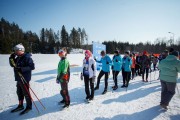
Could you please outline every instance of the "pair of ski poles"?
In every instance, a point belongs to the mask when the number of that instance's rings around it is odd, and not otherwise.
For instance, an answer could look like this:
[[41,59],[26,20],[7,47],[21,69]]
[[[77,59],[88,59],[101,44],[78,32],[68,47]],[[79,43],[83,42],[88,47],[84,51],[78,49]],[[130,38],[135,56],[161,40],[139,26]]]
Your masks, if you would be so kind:
[[[28,94],[36,109],[39,115],[40,113],[40,112],[33,99],[30,94],[30,90],[29,92],[28,89],[29,87],[30,89],[35,96],[38,100],[40,104],[41,104],[44,109],[47,109],[45,107],[39,99],[35,93],[27,82],[23,76],[19,71],[18,73],[19,77],[20,77],[25,89]],[[16,65],[13,59],[10,59],[10,60],[14,67],[16,67]],[[26,87],[26,85],[27,85],[27,86]]]

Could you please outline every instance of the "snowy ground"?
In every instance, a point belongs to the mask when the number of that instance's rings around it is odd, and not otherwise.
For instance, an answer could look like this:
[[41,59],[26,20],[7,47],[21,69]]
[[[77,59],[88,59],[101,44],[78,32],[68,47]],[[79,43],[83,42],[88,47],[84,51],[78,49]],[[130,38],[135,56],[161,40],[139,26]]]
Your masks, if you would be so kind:
[[[115,120],[175,120],[180,120],[180,96],[177,91],[175,95],[170,103],[170,107],[168,111],[162,110],[159,105],[160,99],[160,92],[161,88],[159,80],[155,80],[158,78],[158,71],[151,73],[151,82],[143,84],[141,81],[141,77],[136,77],[135,80],[130,81],[130,84],[127,91],[123,88],[119,88],[122,84],[122,79],[121,72],[118,77],[119,89],[113,92],[112,91],[111,86],[113,85],[112,74],[109,79],[109,91],[106,95],[101,95],[104,87],[104,82],[102,78],[101,82],[100,89],[95,92],[95,100],[89,104],[84,102],[85,97],[84,86],[84,82],[79,79],[79,75],[81,70],[82,61],[84,57],[82,54],[71,54],[67,56],[71,65],[80,65],[71,68],[71,77],[69,85],[69,89],[71,100],[71,105],[69,109],[63,110],[61,105],[58,105],[58,101],[62,99],[59,93],[61,87],[55,82],[56,76],[56,70],[59,59],[58,55],[32,55],[36,66],[36,70],[34,70],[31,82],[31,87],[45,106],[47,110],[43,110],[43,109],[35,97],[33,96],[34,100],[41,112],[40,116],[33,105],[33,110],[23,116],[19,116],[19,113],[10,113],[11,109],[17,106],[18,102],[16,94],[16,83],[14,80],[13,72],[12,68],[8,65],[8,59],[9,55],[0,55],[0,120],[13,120],[17,119],[19,120],[23,119],[50,120]],[[180,89],[180,83],[178,83],[179,91]]]

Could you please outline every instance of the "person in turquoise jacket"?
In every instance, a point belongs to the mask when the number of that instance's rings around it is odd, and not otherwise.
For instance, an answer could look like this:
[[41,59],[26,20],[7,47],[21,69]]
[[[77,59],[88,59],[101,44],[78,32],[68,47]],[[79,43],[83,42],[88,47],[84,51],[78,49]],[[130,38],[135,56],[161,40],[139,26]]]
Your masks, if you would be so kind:
[[174,95],[175,94],[175,90],[178,76],[178,72],[180,72],[180,60],[178,60],[178,56],[179,56],[177,51],[175,51],[173,52],[160,62],[159,66],[158,67],[160,70],[160,80],[162,89],[161,90],[161,97],[160,106],[165,109],[167,109],[167,107],[169,104],[169,103]]
[[99,88],[100,80],[103,75],[105,75],[105,86],[104,90],[102,94],[105,94],[107,92],[108,84],[108,79],[110,71],[110,67],[112,63],[111,58],[104,52],[106,51],[101,51],[101,55],[102,57],[100,61],[99,59],[99,61],[95,59],[96,62],[101,63],[102,63],[102,69],[99,74],[97,80],[97,84],[95,88],[94,89],[94,90],[98,90]]
[[121,71],[122,65],[122,59],[120,53],[119,55],[119,51],[115,50],[117,51],[114,51],[114,55],[112,59],[112,63],[113,61],[112,66],[113,79],[115,84],[112,88],[114,89],[112,90],[116,90],[118,88],[117,77],[120,71]]
[[124,56],[122,60],[122,71],[123,81],[123,85],[120,87],[124,88],[122,87],[128,87],[131,76],[131,70],[132,60],[130,56],[130,51],[126,51]]
[[60,103],[64,104],[63,108],[68,108],[70,104],[70,98],[68,90],[68,85],[70,77],[70,67],[69,62],[66,57],[67,56],[67,52],[66,48],[62,48],[64,49],[59,50],[58,54],[60,55],[58,56],[62,59],[59,61],[58,67],[58,71],[57,71],[58,73],[56,81],[58,84],[59,82],[61,86],[61,90],[60,93],[63,99],[63,100],[58,103]]

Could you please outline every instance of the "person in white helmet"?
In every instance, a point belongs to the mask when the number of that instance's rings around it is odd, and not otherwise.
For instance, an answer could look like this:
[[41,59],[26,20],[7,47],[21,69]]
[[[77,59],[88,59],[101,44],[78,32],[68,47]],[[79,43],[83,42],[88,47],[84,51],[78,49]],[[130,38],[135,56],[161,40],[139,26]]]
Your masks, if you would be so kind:
[[[23,111],[19,114],[22,115],[28,112],[32,109],[32,103],[30,94],[29,89],[29,83],[31,79],[31,71],[35,69],[35,66],[30,53],[25,53],[25,49],[23,45],[21,44],[19,44],[14,47],[14,53],[11,54],[9,58],[9,60],[10,66],[14,68],[14,71],[15,81],[17,81],[17,94],[19,102],[18,107],[12,110],[11,109],[11,113],[17,112],[23,110]],[[25,96],[26,103],[26,107],[24,111],[23,108],[24,110],[23,102]],[[19,72],[24,77],[25,81],[22,80],[20,76],[19,77]],[[24,84],[22,83],[24,82]]]

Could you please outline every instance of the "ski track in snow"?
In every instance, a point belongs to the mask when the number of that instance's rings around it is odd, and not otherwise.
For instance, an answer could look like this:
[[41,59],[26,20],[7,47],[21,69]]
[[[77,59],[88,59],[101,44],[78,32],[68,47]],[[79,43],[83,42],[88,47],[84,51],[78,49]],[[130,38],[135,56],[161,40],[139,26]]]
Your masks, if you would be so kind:
[[[17,106],[18,102],[16,92],[16,83],[14,80],[14,76],[12,68],[9,66],[8,59],[9,55],[0,55],[0,67],[1,65],[0,74],[0,120],[21,120],[25,119],[46,120],[180,120],[180,97],[176,88],[176,93],[170,103],[169,108],[167,111],[161,109],[159,105],[160,99],[160,92],[161,88],[159,80],[157,80],[159,74],[158,71],[151,73],[151,82],[146,83],[142,83],[140,75],[136,77],[135,80],[131,80],[128,89],[120,88],[122,84],[122,79],[121,72],[119,73],[118,80],[119,87],[116,91],[112,91],[111,86],[115,85],[113,84],[112,73],[109,78],[109,89],[106,95],[100,95],[103,91],[104,87],[104,78],[101,79],[100,89],[95,92],[95,98],[92,103],[88,103],[84,102],[85,97],[84,82],[79,79],[80,75],[82,63],[84,56],[83,54],[72,54],[68,55],[68,59],[71,65],[80,65],[71,68],[71,76],[69,86],[69,90],[71,101],[71,106],[67,109],[62,110],[62,105],[58,105],[58,102],[62,99],[60,95],[60,85],[55,83],[56,77],[56,71],[59,60],[59,57],[56,55],[50,55],[36,54],[32,56],[35,63],[36,68],[32,74],[32,79],[30,83],[31,87],[39,98],[46,108],[45,111],[33,94],[31,93],[36,104],[41,112],[39,116],[34,106],[33,107],[32,111],[22,116],[19,116],[19,112],[15,113],[10,113],[11,109]],[[178,84],[179,89],[180,91],[180,82]]]

